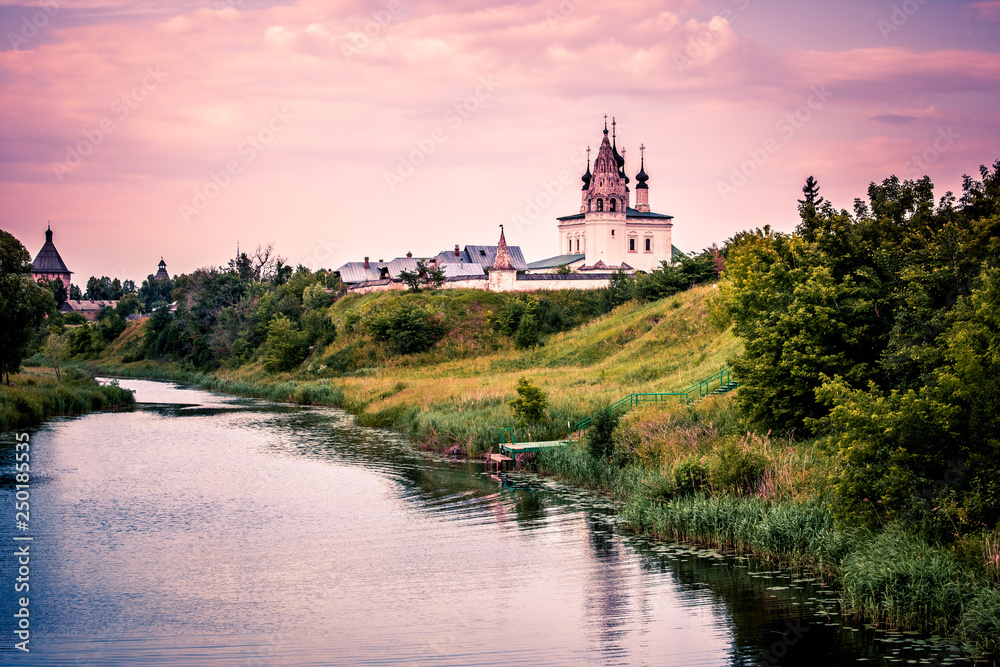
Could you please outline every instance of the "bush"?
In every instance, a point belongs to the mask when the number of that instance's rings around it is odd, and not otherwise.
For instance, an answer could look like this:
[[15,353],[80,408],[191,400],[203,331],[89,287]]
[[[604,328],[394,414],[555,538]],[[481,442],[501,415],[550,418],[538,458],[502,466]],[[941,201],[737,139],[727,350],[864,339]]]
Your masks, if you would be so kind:
[[686,496],[709,489],[710,472],[708,468],[699,456],[693,454],[681,458],[672,469],[673,487],[677,495]]
[[270,322],[267,339],[263,347],[264,355],[264,368],[270,371],[287,371],[299,365],[305,357],[308,351],[304,336],[285,315],[279,315]]
[[545,411],[548,405],[548,399],[543,390],[536,386],[526,377],[520,377],[516,389],[518,396],[512,400],[508,404],[512,409],[520,424],[531,424],[541,422],[545,417]]
[[619,415],[615,414],[608,408],[597,413],[590,425],[587,435],[587,446],[591,456],[597,459],[605,459],[612,455],[615,447],[614,438],[614,431],[619,421]]
[[400,354],[413,354],[428,351],[444,334],[444,327],[424,309],[404,304],[394,308],[388,308],[378,312],[368,320],[367,325],[375,339],[384,342],[394,342]]
[[538,345],[540,338],[538,325],[535,316],[528,312],[521,320],[518,326],[514,337],[515,347],[519,349],[525,349],[534,347]]
[[712,459],[710,467],[712,481],[717,490],[724,490],[739,495],[751,495],[756,491],[767,467],[767,458],[762,454],[754,450],[749,438],[742,438],[738,440],[729,440],[718,448],[717,457]]

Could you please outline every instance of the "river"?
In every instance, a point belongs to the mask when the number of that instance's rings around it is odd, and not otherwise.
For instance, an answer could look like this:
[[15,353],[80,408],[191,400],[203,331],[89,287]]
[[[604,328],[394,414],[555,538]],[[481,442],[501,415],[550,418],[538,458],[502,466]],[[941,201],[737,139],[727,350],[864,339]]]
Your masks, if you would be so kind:
[[[619,527],[608,500],[537,476],[518,473],[509,484],[497,484],[480,464],[416,452],[399,434],[355,426],[350,415],[335,409],[298,407],[224,396],[163,382],[121,380],[139,400],[137,410],[60,419],[30,431],[30,526],[22,530],[15,526],[15,434],[3,434],[0,532],[7,548],[0,571],[0,664],[129,666],[372,665],[825,665],[951,662],[952,652],[936,638],[871,630],[839,620],[835,592],[807,576],[725,554],[639,538]],[[22,595],[29,595],[30,654],[16,649],[15,617]],[[30,593],[12,591],[19,574],[14,550],[30,544]]]

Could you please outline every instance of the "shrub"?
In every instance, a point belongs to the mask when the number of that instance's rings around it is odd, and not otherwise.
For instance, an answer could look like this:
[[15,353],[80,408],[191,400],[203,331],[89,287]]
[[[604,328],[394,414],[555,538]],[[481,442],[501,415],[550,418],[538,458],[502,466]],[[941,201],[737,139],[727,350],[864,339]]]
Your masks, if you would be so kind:
[[285,315],[278,315],[271,322],[268,328],[268,337],[263,347],[264,355],[264,367],[269,371],[288,371],[300,364],[308,352],[305,339],[303,335]]
[[708,468],[699,456],[693,454],[681,458],[672,469],[673,486],[677,495],[691,495],[709,488],[710,473]]
[[767,457],[755,450],[749,437],[738,440],[730,440],[719,446],[716,457],[712,459],[710,466],[711,477],[713,484],[717,489],[731,492],[738,495],[749,495],[756,491],[767,467]]
[[605,409],[596,414],[589,428],[587,435],[587,446],[591,456],[597,459],[604,459],[612,455],[615,446],[614,439],[614,431],[619,421],[619,415],[615,414],[609,409]]
[[518,381],[516,389],[518,396],[508,403],[521,424],[541,423],[545,416],[545,411],[548,406],[548,398],[542,389],[536,386],[526,377],[521,377]]
[[535,317],[530,313],[526,313],[521,319],[514,336],[515,347],[519,349],[525,349],[534,347],[538,345],[540,338],[538,325]]

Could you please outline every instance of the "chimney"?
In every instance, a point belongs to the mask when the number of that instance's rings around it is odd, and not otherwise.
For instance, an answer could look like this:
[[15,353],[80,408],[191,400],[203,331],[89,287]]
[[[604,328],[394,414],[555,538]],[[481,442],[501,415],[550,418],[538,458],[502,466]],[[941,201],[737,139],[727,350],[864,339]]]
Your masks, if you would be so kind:
[[454,255],[455,257],[459,257],[460,255],[460,251],[459,246],[460,245],[456,244],[454,250]]
[[364,259],[364,268],[366,269],[370,269],[369,258],[367,255]]
[[407,252],[406,257],[408,258],[412,258],[412,252]]

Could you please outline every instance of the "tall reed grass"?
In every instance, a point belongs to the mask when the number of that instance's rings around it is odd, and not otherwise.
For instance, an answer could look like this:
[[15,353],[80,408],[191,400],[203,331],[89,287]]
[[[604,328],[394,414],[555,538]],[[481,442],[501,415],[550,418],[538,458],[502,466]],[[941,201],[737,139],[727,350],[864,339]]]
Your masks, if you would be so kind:
[[51,417],[83,414],[98,410],[125,409],[132,408],[135,403],[134,395],[130,391],[114,385],[100,385],[90,377],[74,377],[58,382],[43,371],[23,373],[12,376],[12,386],[0,385],[0,431],[4,431],[37,425]]

